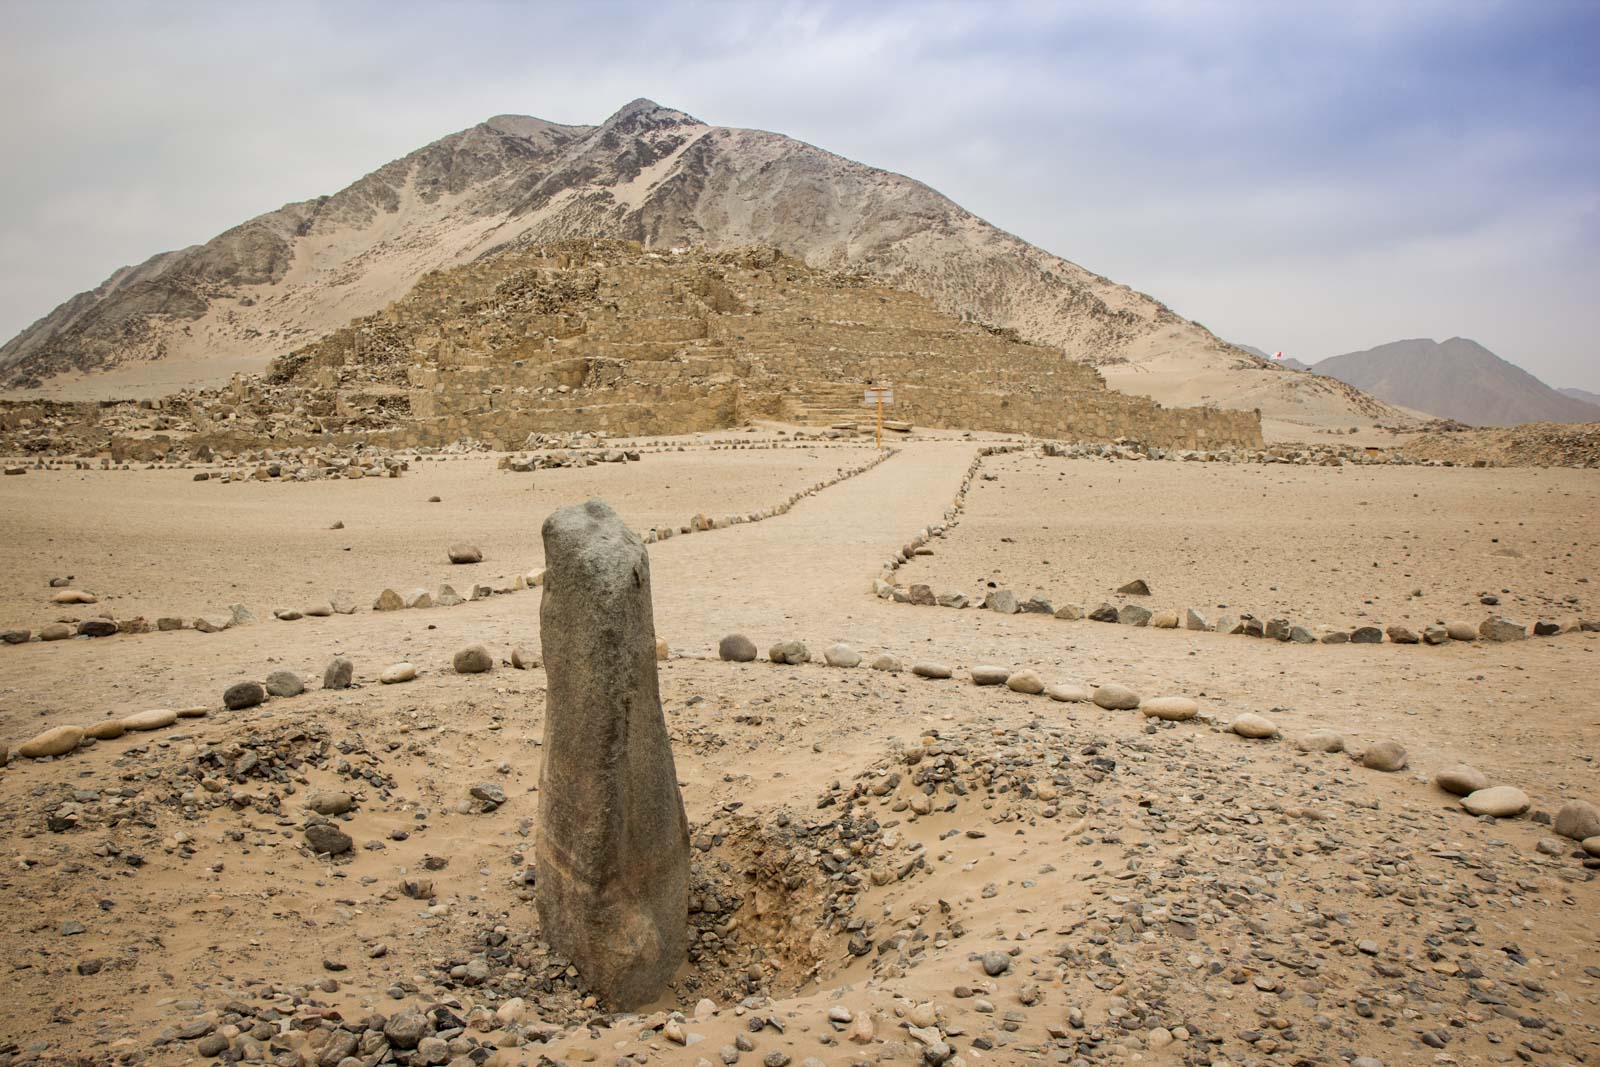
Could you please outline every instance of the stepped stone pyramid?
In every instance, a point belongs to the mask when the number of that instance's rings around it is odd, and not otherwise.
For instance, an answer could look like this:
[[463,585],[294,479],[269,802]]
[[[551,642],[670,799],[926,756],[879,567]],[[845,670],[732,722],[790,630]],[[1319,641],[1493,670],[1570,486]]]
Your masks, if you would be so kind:
[[1125,436],[1168,448],[1260,447],[1259,414],[1211,409],[1166,409],[1147,399],[1111,392],[1093,368],[1066,358],[1056,349],[1022,343],[1013,331],[955,319],[917,295],[860,275],[813,268],[769,248],[647,250],[635,241],[575,240],[514,251],[422,277],[408,296],[272,363],[267,385],[302,389],[307,410],[327,413],[331,430],[349,418],[397,446],[438,445],[469,438],[514,450],[532,433],[598,430],[631,435],[709,431],[761,417],[821,426],[870,416],[860,403],[864,384],[891,381],[896,392],[891,417],[928,427],[1019,432],[1059,439],[1102,440]]

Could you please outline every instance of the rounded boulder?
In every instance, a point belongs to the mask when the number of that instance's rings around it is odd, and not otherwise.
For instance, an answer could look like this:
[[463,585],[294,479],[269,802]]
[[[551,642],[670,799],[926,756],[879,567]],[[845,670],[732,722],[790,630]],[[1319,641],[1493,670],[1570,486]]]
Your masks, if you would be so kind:
[[1392,740],[1385,740],[1369,746],[1362,754],[1360,763],[1364,767],[1384,772],[1398,772],[1406,767],[1408,758],[1406,749],[1399,742]]
[[1093,696],[1093,702],[1099,707],[1109,710],[1132,710],[1138,708],[1141,702],[1140,695],[1128,687],[1113,683],[1096,687]]
[[1460,764],[1441,770],[1434,775],[1434,784],[1444,791],[1454,795],[1463,797],[1490,788],[1489,778],[1482,771],[1468,765]]
[[493,659],[486,647],[480,643],[460,650],[453,655],[453,670],[459,674],[471,674],[487,672],[493,668]]
[[15,754],[20,757],[29,758],[40,758],[64,755],[77,747],[85,736],[83,729],[77,726],[68,725],[57,727],[44,731],[19,745]]
[[126,729],[132,731],[146,731],[164,728],[177,722],[177,711],[170,709],[151,709],[126,716],[121,720]]
[[1187,721],[1193,719],[1198,714],[1199,706],[1195,700],[1182,696],[1163,696],[1144,701],[1140,709],[1146,717],[1157,718],[1166,721]]
[[735,633],[727,635],[720,640],[718,648],[720,660],[732,662],[751,662],[757,658],[758,651],[754,643],[749,638],[742,634]]
[[1337,753],[1344,750],[1344,740],[1342,735],[1330,729],[1322,728],[1313,730],[1296,741],[1296,747],[1303,752]]
[[1497,786],[1476,790],[1462,797],[1461,802],[1464,809],[1476,816],[1490,816],[1498,818],[1507,818],[1520,815],[1530,807],[1530,799],[1523,790],[1510,786]]
[[391,665],[382,671],[379,678],[381,684],[397,684],[411,681],[417,677],[417,668],[409,662],[400,662]]
[[1007,687],[1013,691],[1029,695],[1038,695],[1043,693],[1045,689],[1045,684],[1037,673],[1029,668],[1012,673],[1006,680]]
[[804,643],[796,640],[777,642],[769,648],[769,659],[776,664],[796,665],[810,661],[810,654]]
[[230,686],[223,695],[224,706],[230,710],[240,710],[261,704],[266,700],[267,694],[261,683],[254,681],[243,681]]
[[847,644],[840,642],[829,646],[824,652],[824,657],[827,664],[834,667],[847,668],[853,668],[859,666],[862,661],[862,656]]
[[1574,840],[1585,840],[1591,837],[1600,836],[1600,810],[1590,803],[1581,800],[1568,802],[1558,811],[1553,827],[1556,834]]
[[266,677],[265,688],[270,695],[276,697],[290,697],[297,696],[304,692],[305,687],[303,679],[295,672],[287,670],[279,670],[271,673]]
[[1012,673],[1009,669],[1003,667],[988,665],[979,665],[971,668],[970,674],[973,684],[979,686],[996,686],[1005,684]]
[[1244,713],[1233,718],[1230,728],[1236,735],[1251,739],[1266,739],[1275,737],[1279,734],[1278,726],[1266,717],[1255,713]]

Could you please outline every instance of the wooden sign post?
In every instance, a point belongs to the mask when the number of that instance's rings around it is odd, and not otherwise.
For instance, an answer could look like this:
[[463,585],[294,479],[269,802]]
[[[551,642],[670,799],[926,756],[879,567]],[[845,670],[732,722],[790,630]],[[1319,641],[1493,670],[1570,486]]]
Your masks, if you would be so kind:
[[869,385],[864,388],[863,404],[868,407],[876,403],[877,413],[877,425],[876,436],[877,448],[882,449],[883,409],[886,404],[893,405],[894,397],[892,383],[882,385]]

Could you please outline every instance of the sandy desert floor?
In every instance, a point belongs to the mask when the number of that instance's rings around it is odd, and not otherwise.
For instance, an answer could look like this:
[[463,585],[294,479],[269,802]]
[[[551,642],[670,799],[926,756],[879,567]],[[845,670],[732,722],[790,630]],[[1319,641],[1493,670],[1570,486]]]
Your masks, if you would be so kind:
[[[376,589],[516,573],[538,562],[538,524],[553,507],[600,494],[636,526],[767,505],[862,458],[858,449],[652,452],[638,465],[507,475],[482,458],[421,463],[395,481],[209,486],[178,471],[34,472],[3,484],[0,607],[24,626],[52,617],[47,578],[72,573],[118,613],[201,611],[242,599],[263,621],[214,634],[158,633],[0,647],[0,741],[158,707],[206,706],[206,716],[0,769],[0,900],[8,905],[0,1063],[233,1058],[283,1063],[1215,1063],[1582,1063],[1600,1057],[1600,893],[1577,842],[1553,836],[1548,820],[1569,799],[1600,801],[1600,634],[1577,632],[1507,644],[1328,646],[898,604],[870,594],[884,560],[952,505],[978,444],[925,440],[769,519],[650,546],[664,704],[695,845],[691,959],[653,1013],[609,1018],[540,939],[529,886],[546,675],[504,664],[513,647],[539,648],[537,589],[433,610],[366,611]],[[991,579],[1092,605],[1134,576],[1151,582],[1150,606],[1282,612],[1312,625],[1484,618],[1479,591],[1497,591],[1510,618],[1594,617],[1596,480],[1592,471],[1265,467],[1049,459],[1027,452],[987,458],[960,521],[897,579],[976,588]],[[1177,724],[970,683],[976,664],[1035,669],[1045,680],[1194,697],[1202,716]],[[1461,761],[1533,798],[1527,817],[1474,820],[1430,778]],[[1318,726],[1339,731],[1352,751],[1391,738],[1407,747],[1409,768],[1390,775],[1294,743]],[[335,821],[356,845],[332,861],[305,847],[306,798],[337,789],[354,801]],[[819,663],[834,642],[954,668],[951,681]],[[309,678],[306,694],[225,712],[223,689],[286,667]],[[817,663],[721,663],[718,639],[805,640]],[[277,599],[335,586],[357,591],[357,614],[277,622]],[[1270,715],[1283,737],[1249,742],[1223,728],[1245,711]],[[481,641],[500,664],[488,674],[454,675],[452,653]],[[422,1011],[435,1042],[413,1051],[383,1033]],[[336,653],[355,661],[356,688],[323,691],[316,680]],[[442,546],[458,537],[483,545],[484,564],[450,568]],[[383,687],[377,673],[403,659],[421,669],[415,682]]]

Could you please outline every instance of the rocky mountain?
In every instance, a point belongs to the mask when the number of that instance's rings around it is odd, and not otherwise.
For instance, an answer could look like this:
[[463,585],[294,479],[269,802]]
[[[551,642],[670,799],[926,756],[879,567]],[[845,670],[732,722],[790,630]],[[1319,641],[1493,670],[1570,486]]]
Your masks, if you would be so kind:
[[1330,357],[1312,365],[1316,374],[1335,377],[1389,403],[1478,426],[1504,426],[1537,422],[1578,423],[1600,421],[1600,407],[1561,393],[1472,340],[1456,337],[1440,343],[1431,339],[1402,340],[1363,351]]
[[1559,388],[1557,391],[1567,397],[1600,407],[1600,393],[1574,387]]
[[714,250],[758,243],[775,247],[816,267],[860,270],[927,297],[945,311],[1004,328],[1098,366],[1110,385],[1173,405],[1217,404],[1318,425],[1405,417],[1337,381],[1287,373],[1176,314],[1159,302],[1031,245],[981,220],[922,183],[840,157],[777,133],[714,126],[646,100],[636,100],[598,126],[565,126],[523,116],[500,116],[441,139],[383,167],[334,195],[290,204],[231,229],[206,244],[158,255],[67,301],[0,348],[0,379],[12,386],[38,386],[57,376],[93,371],[101,387],[131,391],[152,360],[202,383],[264,363],[396,300],[427,272],[505,251],[577,236],[633,239],[657,248],[702,245]]

